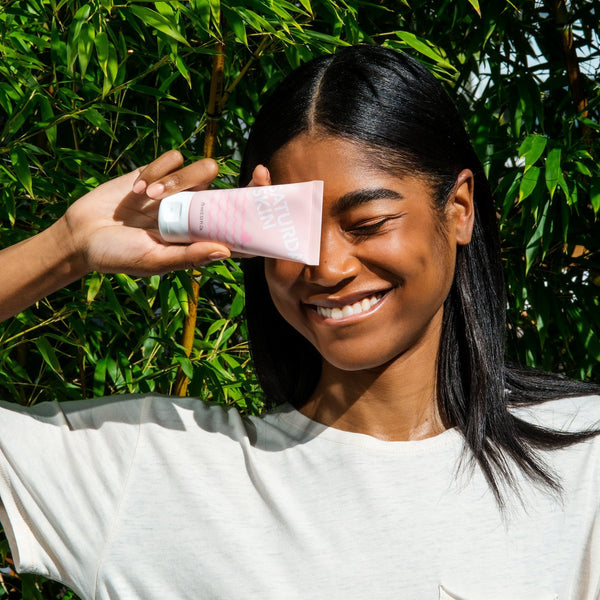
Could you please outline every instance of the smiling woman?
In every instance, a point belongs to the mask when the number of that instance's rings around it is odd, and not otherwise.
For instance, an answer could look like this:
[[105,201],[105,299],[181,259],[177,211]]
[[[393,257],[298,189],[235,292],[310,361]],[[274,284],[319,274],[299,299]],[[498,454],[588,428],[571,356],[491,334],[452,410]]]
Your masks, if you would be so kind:
[[[431,187],[426,179],[411,177],[398,178],[370,164],[359,147],[343,139],[315,134],[298,136],[277,152],[270,165],[272,182],[300,181],[311,175],[324,181],[325,186],[320,265],[312,267],[268,259],[265,264],[266,276],[271,296],[279,313],[316,348],[328,365],[348,372],[388,365],[387,377],[395,377],[394,368],[407,368],[411,360],[427,369],[432,389],[435,379],[427,366],[434,363],[438,348],[443,303],[448,294],[453,277],[457,233],[464,244],[469,238],[473,215],[470,172],[447,208],[446,230],[443,234],[436,225],[440,217],[434,212]],[[347,373],[343,381],[351,387],[351,375]],[[424,353],[429,354],[429,360],[421,361]],[[364,299],[368,302],[367,311],[361,304]],[[430,402],[432,390],[424,396]]]
[[[593,386],[520,369],[504,361],[505,302],[495,211],[486,178],[453,105],[433,76],[409,57],[378,47],[355,47],[310,62],[293,73],[268,100],[252,128],[242,166],[241,184],[260,186],[319,179],[324,185],[320,262],[316,266],[267,257],[244,259],[248,322],[253,360],[272,410],[260,417],[244,417],[198,399],[139,396],[22,408],[0,403],[0,516],[20,569],[66,582],[85,599],[206,598],[476,600],[537,599],[597,600],[600,596],[600,435],[600,401]],[[223,258],[230,248],[210,241],[181,246],[163,244],[155,229],[160,198],[187,188],[205,189],[217,175],[215,162],[204,160],[182,168],[178,153],[168,153],[146,168],[104,184],[72,205],[63,217],[41,234],[0,253],[0,270],[8,283],[0,288],[0,304],[7,315],[92,269],[153,273]]]
[[[248,182],[256,164],[266,164],[275,183],[321,178],[326,182],[320,265],[309,268],[274,260],[246,262],[247,314],[254,360],[267,397],[274,405],[292,401],[304,414],[328,425],[390,439],[416,439],[430,436],[447,427],[459,427],[498,501],[503,503],[502,487],[513,482],[515,464],[532,480],[556,490],[561,486],[536,452],[538,448],[559,448],[584,439],[586,434],[565,435],[522,422],[510,407],[591,392],[595,387],[518,369],[504,363],[506,304],[495,211],[487,179],[465,131],[460,115],[438,82],[426,69],[406,56],[380,47],[355,47],[310,62],[293,73],[266,102],[253,127],[242,163],[241,182]],[[267,329],[264,322],[278,324]]]

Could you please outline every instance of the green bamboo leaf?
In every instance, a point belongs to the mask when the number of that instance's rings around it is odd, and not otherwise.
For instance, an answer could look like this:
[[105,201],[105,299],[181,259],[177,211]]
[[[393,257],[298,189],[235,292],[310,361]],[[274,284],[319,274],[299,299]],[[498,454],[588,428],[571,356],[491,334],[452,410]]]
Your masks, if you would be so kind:
[[192,0],[190,3],[190,7],[194,15],[198,17],[202,27],[205,31],[209,31],[210,27],[210,7],[209,3],[205,0]]
[[98,360],[95,366],[94,370],[93,383],[93,392],[96,397],[102,397],[105,393],[105,387],[107,371],[107,361],[113,360],[108,357],[103,357]]
[[30,195],[33,197],[32,180],[29,157],[22,148],[18,147],[11,149],[10,154],[11,162],[18,180]]
[[[9,222],[11,226],[14,226],[16,219],[16,209],[15,194],[4,189],[4,193],[0,197],[0,220],[5,220]],[[0,167],[0,170],[6,172],[5,167]],[[12,174],[9,174],[9,179],[13,178]]]
[[581,117],[577,120],[591,128],[597,130],[595,131],[600,131],[600,123],[599,123],[588,118],[581,118]]
[[129,359],[127,355],[123,351],[118,351],[117,355],[120,369],[120,371],[124,379],[124,382],[127,386],[127,391],[131,392],[132,390],[131,385],[133,380],[131,367]]
[[188,70],[183,60],[178,53],[175,60],[178,70],[184,78],[188,84],[191,90],[192,85],[190,75]]
[[88,108],[82,113],[83,117],[93,125],[102,131],[106,134],[113,139],[115,139],[114,133],[111,128],[109,124],[104,117],[99,111],[94,108]]
[[224,14],[227,21],[238,41],[242,42],[247,48],[248,43],[245,25],[243,18],[237,13],[235,9],[231,9],[223,7]]
[[112,358],[106,361],[106,371],[110,379],[117,388],[118,389],[125,383],[124,378],[121,372],[118,361]]
[[208,0],[213,21],[218,27],[220,24],[220,19],[221,5],[220,0]]
[[310,2],[310,0],[299,0],[299,2],[307,12],[308,13],[312,16],[313,12]]
[[562,236],[562,241],[564,245],[568,245],[569,239],[569,227],[571,216],[571,211],[566,203],[561,202],[559,205],[560,207],[561,222]]
[[574,185],[573,194],[571,192],[566,181],[562,172],[562,170],[559,175],[558,185],[562,190],[569,205],[576,203],[577,199],[577,187],[578,186]]
[[161,276],[158,275],[148,276],[147,283],[147,295],[148,301],[152,307],[157,296],[161,281]]
[[115,293],[111,284],[111,280],[107,277],[105,277],[102,282],[102,286],[106,299],[106,301],[113,314],[115,315],[119,324],[121,324],[125,318],[125,313]]
[[189,316],[189,304],[190,294],[186,292],[184,288],[182,287],[177,289],[177,298],[179,305],[183,312],[186,317]]
[[281,6],[274,2],[269,4],[269,8],[278,18],[279,16],[280,25],[286,27],[294,21],[291,14]]
[[116,50],[110,42],[108,36],[105,32],[101,32],[95,37],[94,41],[99,64],[104,75],[103,90],[103,97],[112,87],[118,74],[118,60]]
[[236,330],[237,329],[237,325],[238,324],[234,323],[228,327],[227,328],[223,334],[220,340],[220,344],[219,347],[222,348],[226,348],[226,344],[229,339]]
[[479,0],[468,0],[469,2],[481,18],[481,12],[479,2]]
[[590,200],[596,217],[600,211],[600,178],[594,178],[591,183],[590,190]]
[[147,24],[159,31],[181,43],[190,46],[187,41],[178,30],[176,24],[163,15],[146,7],[133,4],[129,6],[129,10],[145,24]]
[[[516,174],[512,180],[509,188],[504,197],[502,205],[501,224],[500,222],[501,228],[504,225],[510,211],[513,207],[515,202],[515,198],[520,186],[521,174]],[[507,176],[506,182],[509,183],[509,177]]]
[[244,293],[240,289],[236,294],[232,302],[229,312],[229,318],[231,319],[236,317],[240,315],[243,310],[245,303]]
[[22,600],[44,600],[40,591],[37,585],[37,579],[35,575],[31,574],[22,574],[26,576],[20,576],[21,584],[21,592]]
[[401,40],[420,53],[434,61],[437,62],[443,61],[445,63],[447,62],[441,54],[430,46],[422,39],[411,32],[405,31],[396,31],[395,33]]
[[101,68],[105,75],[107,70],[108,52],[108,47],[109,43],[108,38],[106,32],[99,32],[95,37],[94,41],[99,64]]
[[519,187],[519,197],[518,202],[521,202],[531,195],[537,184],[541,170],[539,167],[532,167],[524,173]]
[[87,301],[88,304],[91,304],[94,300],[102,286],[103,278],[101,274],[95,272],[88,278]]
[[111,43],[108,48],[108,58],[107,65],[106,76],[103,88],[103,96],[105,96],[108,91],[114,84],[117,78],[119,69],[118,59],[116,49]]
[[56,143],[57,133],[57,129],[56,125],[50,126],[45,125],[54,121],[55,117],[51,102],[46,95],[39,95],[38,100],[43,121],[45,134],[51,147],[54,147]]
[[145,295],[137,282],[128,275],[119,273],[114,275],[115,278],[121,287],[142,311],[148,314],[152,314],[151,308]]
[[69,72],[73,74],[73,68],[74,64],[77,59],[79,50],[79,36],[82,29],[91,12],[91,7],[88,3],[79,8],[74,17],[69,34],[69,38],[67,44],[67,67]]
[[164,278],[160,283],[158,291],[160,302],[160,312],[162,327],[167,328],[168,318],[169,314],[173,314],[180,306],[173,306],[176,301],[175,296],[172,291],[170,279]]
[[81,74],[81,79],[85,76],[94,46],[95,30],[94,26],[90,23],[84,23],[81,29],[78,39],[78,57]]
[[276,31],[272,24],[268,22],[265,18],[254,11],[245,8],[237,7],[236,11],[244,20],[252,28],[259,32],[267,31],[271,33],[276,33]]
[[545,177],[547,188],[550,193],[550,197],[552,198],[562,176],[561,165],[561,148],[554,148],[549,153],[546,159],[545,168]]
[[580,161],[575,161],[575,166],[576,170],[586,176],[591,177],[592,173],[588,166],[584,163]]
[[183,355],[178,355],[174,357],[176,362],[180,365],[182,370],[188,379],[192,379],[194,375],[194,369],[193,365],[191,361],[187,356]]
[[341,46],[347,46],[350,44],[338,37],[337,37],[317,31],[307,29],[304,32],[303,37],[305,37],[309,40],[317,40],[326,44],[330,44],[334,47]]
[[525,158],[526,169],[531,166],[542,156],[547,144],[547,138],[538,134],[532,134],[527,136],[519,148],[519,156]]
[[220,329],[227,323],[227,319],[218,319],[213,322],[208,329],[206,335],[207,339],[210,336],[215,332]]
[[[156,9],[160,14],[164,15],[168,18],[169,16],[173,16],[175,14],[171,3],[163,1],[155,1],[154,4]],[[176,7],[178,11],[181,10],[181,6],[179,2],[172,2]]]
[[527,274],[539,252],[540,248],[540,239],[542,238],[550,204],[549,199],[545,204],[542,214],[538,222],[535,230],[526,247],[526,274]]
[[61,372],[60,364],[56,355],[54,349],[50,344],[47,338],[43,336],[34,340],[34,344],[42,356],[44,360],[50,367],[54,372],[59,373]]
[[12,115],[13,111],[13,105],[11,101],[11,96],[13,92],[13,88],[8,84],[4,82],[0,82],[0,106],[8,116]]

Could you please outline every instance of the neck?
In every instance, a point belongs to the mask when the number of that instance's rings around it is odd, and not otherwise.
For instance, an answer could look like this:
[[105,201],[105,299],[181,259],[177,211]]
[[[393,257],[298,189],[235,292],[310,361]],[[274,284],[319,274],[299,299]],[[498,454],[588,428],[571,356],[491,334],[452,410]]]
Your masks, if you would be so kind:
[[424,439],[439,434],[447,428],[439,413],[436,396],[437,356],[439,337],[435,336],[437,342],[427,342],[414,347],[383,366],[373,369],[354,371],[344,371],[324,361],[321,377],[314,392],[300,410],[306,416],[325,425],[348,431],[367,434],[384,440],[399,441]]

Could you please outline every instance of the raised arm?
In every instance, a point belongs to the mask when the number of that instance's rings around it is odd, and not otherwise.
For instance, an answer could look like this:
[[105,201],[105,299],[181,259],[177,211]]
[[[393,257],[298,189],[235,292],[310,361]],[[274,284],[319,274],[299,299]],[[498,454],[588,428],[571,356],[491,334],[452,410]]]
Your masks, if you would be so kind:
[[146,167],[104,183],[75,202],[61,218],[41,233],[13,246],[0,251],[0,271],[2,282],[0,289],[0,321],[23,310],[38,300],[93,270],[109,273],[122,272],[135,275],[148,275],[197,266],[229,256],[229,249],[220,243],[200,242],[189,245],[170,245],[162,243],[158,234],[157,218],[160,199],[183,189],[206,189],[218,173],[217,163],[207,158],[182,168],[183,160],[179,152],[172,151],[163,155]]

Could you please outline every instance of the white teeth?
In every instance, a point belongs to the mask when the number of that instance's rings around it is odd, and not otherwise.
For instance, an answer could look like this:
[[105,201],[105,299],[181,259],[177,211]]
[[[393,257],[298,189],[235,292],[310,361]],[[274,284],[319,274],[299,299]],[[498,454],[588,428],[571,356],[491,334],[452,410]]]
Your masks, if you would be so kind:
[[355,313],[354,312],[353,306],[347,305],[342,308],[342,315],[345,317],[351,316]]
[[341,307],[330,308],[318,306],[316,308],[317,312],[321,317],[326,318],[339,319],[362,313],[363,312],[369,309],[380,301],[384,294],[378,294],[369,298],[365,298],[362,300],[351,305],[346,305],[340,308]]

